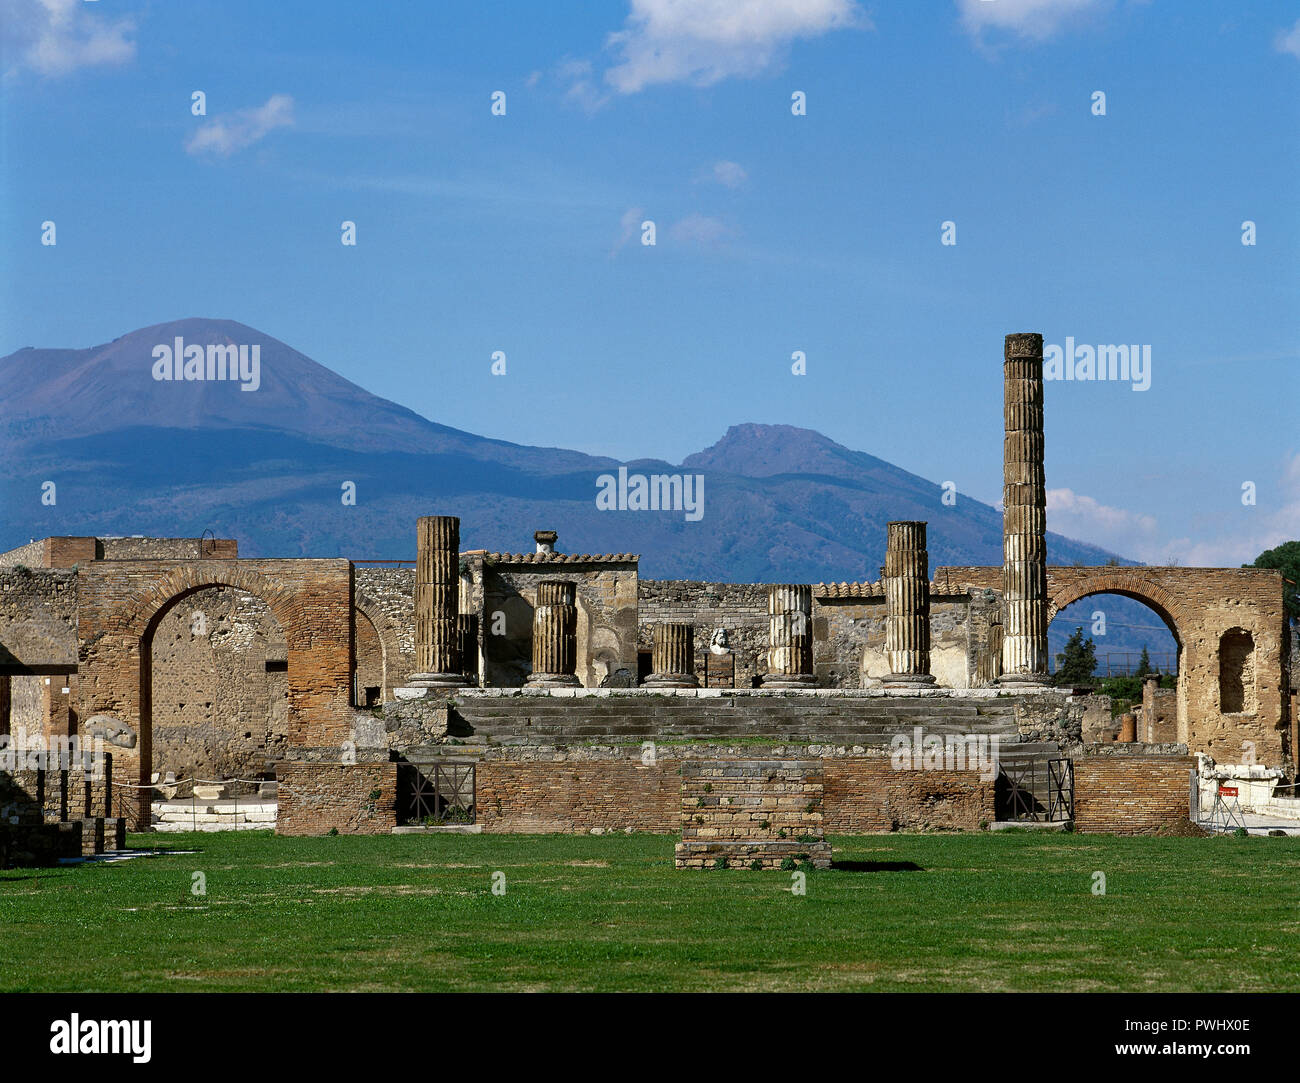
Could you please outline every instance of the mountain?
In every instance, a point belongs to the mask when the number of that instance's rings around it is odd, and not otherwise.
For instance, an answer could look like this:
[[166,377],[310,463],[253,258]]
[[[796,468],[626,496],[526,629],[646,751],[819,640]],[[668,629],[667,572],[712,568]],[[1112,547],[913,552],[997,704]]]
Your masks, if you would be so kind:
[[[0,451],[6,462],[0,548],[50,534],[145,534],[235,537],[245,556],[346,556],[354,559],[413,558],[415,517],[449,512],[461,516],[463,547],[527,552],[534,529],[557,528],[562,549],[571,552],[640,552],[645,577],[759,581],[831,581],[877,578],[889,519],[927,519],[932,565],[1001,562],[1001,514],[964,494],[952,508],[942,504],[940,486],[864,452],[850,450],[813,431],[786,426],[736,425],[714,445],[675,465],[648,459],[626,464],[569,450],[520,446],[439,425],[361,388],[274,338],[234,321],[193,318],[155,325],[89,349],[22,349],[0,360]],[[682,512],[601,511],[596,505],[597,478],[622,466],[633,473],[701,473],[705,479],[704,518],[689,523]],[[155,380],[156,348],[179,339],[186,345],[260,347],[259,387],[245,392],[236,380]],[[1112,555],[1096,547],[1053,534],[1048,539],[1053,562],[1100,564]],[[345,480],[356,483],[357,506],[345,506],[339,497]],[[41,502],[44,481],[56,483],[54,506]]]

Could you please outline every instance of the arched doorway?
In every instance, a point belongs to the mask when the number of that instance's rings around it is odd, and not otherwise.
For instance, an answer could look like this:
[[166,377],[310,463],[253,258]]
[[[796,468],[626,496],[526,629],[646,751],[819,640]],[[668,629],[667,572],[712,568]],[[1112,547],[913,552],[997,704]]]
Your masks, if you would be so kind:
[[[1148,743],[1175,743],[1187,740],[1185,648],[1173,607],[1158,589],[1148,591],[1125,585],[1117,589],[1102,576],[1095,581],[1058,591],[1049,605],[1049,667],[1055,675],[1068,639],[1080,628],[1084,640],[1094,644],[1096,663],[1092,685],[1111,696],[1116,735],[1121,713],[1136,714],[1135,740]],[[1145,677],[1156,676],[1160,679],[1148,689],[1142,677],[1145,658]]]
[[288,742],[288,648],[284,629],[268,604],[257,595],[225,584],[200,588],[170,600],[155,615],[142,639],[142,675],[148,712],[141,720],[141,774],[193,779],[272,778],[275,762],[284,756]]
[[359,708],[377,707],[387,699],[387,670],[384,644],[381,636],[372,618],[362,608],[354,608],[355,650],[353,677],[353,704]]

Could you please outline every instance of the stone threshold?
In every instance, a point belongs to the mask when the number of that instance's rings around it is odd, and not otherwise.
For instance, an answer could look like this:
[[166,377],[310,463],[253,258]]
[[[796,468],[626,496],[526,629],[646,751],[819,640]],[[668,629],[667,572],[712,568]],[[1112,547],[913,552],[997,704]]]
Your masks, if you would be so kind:
[[1021,829],[1035,831],[1051,831],[1062,832],[1072,827],[1072,821],[1067,820],[1059,821],[1001,821],[993,822],[988,825],[988,831],[1002,831],[1014,829]]
[[444,834],[482,834],[482,824],[451,824],[436,826],[397,826],[392,829],[391,833],[395,835]]

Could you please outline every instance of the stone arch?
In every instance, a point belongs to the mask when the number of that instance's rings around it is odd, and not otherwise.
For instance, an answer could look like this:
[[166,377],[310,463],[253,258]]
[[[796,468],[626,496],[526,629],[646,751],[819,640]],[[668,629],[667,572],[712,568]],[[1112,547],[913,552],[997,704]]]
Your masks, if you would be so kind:
[[1085,598],[1101,594],[1117,594],[1140,602],[1153,611],[1162,621],[1173,636],[1177,652],[1176,707],[1178,740],[1187,742],[1189,730],[1189,684],[1186,635],[1195,629],[1194,622],[1190,625],[1182,608],[1162,586],[1142,575],[1140,569],[1125,569],[1108,567],[1068,577],[1061,576],[1062,581],[1054,583],[1052,573],[1049,569],[1049,588],[1048,625],[1066,607]]
[[353,705],[364,708],[376,706],[388,699],[387,654],[383,640],[375,623],[363,609],[354,606],[353,617],[354,641],[352,679]]
[[129,612],[122,631],[141,640],[152,634],[161,616],[189,595],[206,588],[225,586],[245,591],[258,597],[269,607],[284,631],[289,650],[301,649],[309,645],[308,630],[300,615],[300,609],[292,597],[264,576],[250,569],[209,567],[205,561],[187,563],[172,570],[149,586],[144,595]]
[[1182,627],[1185,622],[1179,606],[1163,588],[1138,574],[1107,569],[1102,572],[1093,573],[1049,588],[1049,600],[1047,618],[1049,625],[1061,610],[1078,601],[1097,594],[1117,594],[1137,600],[1152,609],[1168,627],[1181,652],[1184,642]]
[[[378,637],[382,656],[382,699],[386,702],[392,698],[392,690],[399,680],[404,681],[409,675],[403,671],[400,635],[397,624],[377,601],[368,595],[359,591],[354,593],[353,608],[371,623]],[[354,671],[357,664],[354,656]]]

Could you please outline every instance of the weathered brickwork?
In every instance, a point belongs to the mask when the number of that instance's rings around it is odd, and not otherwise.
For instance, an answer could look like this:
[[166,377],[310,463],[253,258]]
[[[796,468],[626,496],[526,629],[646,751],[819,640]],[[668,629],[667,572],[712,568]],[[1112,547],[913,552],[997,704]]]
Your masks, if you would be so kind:
[[1083,756],[1074,761],[1075,829],[1080,832],[1137,835],[1186,832],[1189,827],[1190,773],[1197,766],[1193,756]]
[[688,623],[694,626],[696,673],[705,673],[705,659],[714,631],[724,629],[735,661],[734,687],[752,688],[767,671],[767,657],[769,622],[767,586],[760,584],[737,584],[674,580],[641,580],[638,585],[637,650],[648,655],[652,650],[654,626],[661,623]]
[[305,750],[327,749],[335,759],[351,733],[352,621],[352,565],[346,560],[254,560],[226,561],[213,559],[197,561],[98,561],[79,570],[79,647],[81,664],[74,705],[81,720],[103,712],[124,723],[139,734],[136,748],[120,750],[120,774],[147,783],[152,757],[152,706],[148,679],[155,628],[167,610],[189,594],[214,586],[225,586],[259,597],[269,608],[284,633],[287,652],[288,744],[300,756]]
[[339,834],[389,834],[397,824],[397,765],[393,763],[360,763],[353,765],[285,761],[278,768],[278,811],[276,832],[283,835],[321,835],[335,831]]
[[[768,629],[767,588],[760,584],[736,584],[675,580],[641,580],[638,648],[649,652],[656,623],[690,623],[695,627],[696,667],[701,674],[714,630],[724,628],[735,658],[735,687],[752,687],[767,671]],[[816,585],[813,589],[814,672],[820,687],[851,688],[878,686],[890,669],[885,647],[886,622],[884,586],[879,583]],[[999,595],[981,589],[974,597],[938,581],[931,585],[931,668],[939,686],[957,688],[988,686],[996,673],[990,659],[1000,656],[1001,638],[990,631],[995,624],[1000,631]]]
[[[1296,756],[1291,741],[1289,631],[1285,617],[1282,573],[1264,569],[1221,569],[1170,567],[1048,567],[1049,620],[1071,603],[1099,593],[1116,593],[1142,601],[1160,615],[1179,643],[1176,740],[1195,752],[1206,752],[1223,762],[1238,762],[1245,741],[1253,742],[1258,762],[1272,765],[1293,764]],[[1001,576],[1000,568],[952,567],[935,572],[967,587],[996,588]],[[1246,665],[1225,666],[1221,651],[1224,634],[1237,631],[1249,634],[1249,658]],[[1240,699],[1241,711],[1225,709],[1221,676],[1244,673],[1247,685]],[[1243,639],[1229,638],[1229,655],[1239,661]]]
[[[358,682],[358,687],[374,686],[376,671],[380,674],[381,702],[392,701],[394,688],[406,686],[417,671],[415,651],[414,588],[414,567],[357,567],[355,571],[354,606],[370,625],[357,621],[359,631],[357,658],[359,675],[365,673],[365,683]],[[371,628],[377,641],[378,656],[373,645],[362,651],[361,636],[369,637]],[[358,697],[358,705],[365,705],[363,697]]]
[[486,832],[551,833],[623,832],[630,831],[664,833],[676,831],[680,804],[680,781],[677,760],[660,760],[651,767],[629,758],[596,761],[530,762],[492,759],[479,762],[476,772],[477,820]]
[[825,764],[826,830],[833,833],[853,834],[911,830],[975,830],[996,819],[993,779],[981,779],[975,770],[895,770],[888,757],[826,759]]
[[169,771],[179,778],[259,778],[271,774],[288,749],[287,645],[283,631],[268,606],[258,596],[226,587],[211,587],[192,593],[161,614],[153,633],[150,655],[152,720],[151,770],[165,776]]

